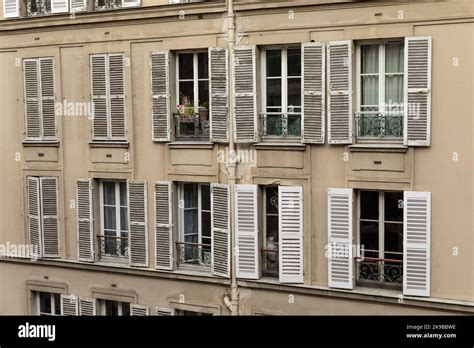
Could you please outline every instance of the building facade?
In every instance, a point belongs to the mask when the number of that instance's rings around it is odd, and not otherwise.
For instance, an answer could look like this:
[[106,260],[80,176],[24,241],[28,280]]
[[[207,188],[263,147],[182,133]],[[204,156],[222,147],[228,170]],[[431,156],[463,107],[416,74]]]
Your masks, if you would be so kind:
[[443,314],[474,312],[473,101],[474,8],[471,0],[368,1],[346,0],[241,1],[95,0],[3,0],[0,25],[0,102],[2,113],[0,145],[0,241],[4,255],[0,260],[0,314],[157,315]]

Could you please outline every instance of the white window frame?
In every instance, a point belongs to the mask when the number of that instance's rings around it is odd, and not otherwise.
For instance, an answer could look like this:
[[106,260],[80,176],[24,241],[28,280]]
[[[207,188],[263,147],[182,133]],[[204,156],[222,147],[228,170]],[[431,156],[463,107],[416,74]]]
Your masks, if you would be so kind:
[[[278,225],[279,223],[279,212],[275,214],[267,214],[267,209],[266,205],[267,199],[267,187],[275,187],[278,195],[278,186],[267,185],[262,186],[263,192],[263,211],[262,209],[263,215],[263,249],[269,249],[269,245],[267,243],[267,216],[276,216],[278,219]],[[279,258],[279,252],[281,245],[279,229],[278,227],[278,240],[277,244],[278,248],[275,253],[276,257]],[[265,268],[264,270],[265,264],[265,254],[260,255],[261,267],[263,272],[265,273]],[[279,275],[274,275],[274,277],[279,277]],[[278,269],[279,267],[279,260],[278,262]],[[276,210],[278,211],[278,206]]]
[[[36,314],[40,316],[56,316],[61,315],[54,312],[56,312],[56,308],[54,298],[55,295],[60,296],[60,294],[56,293],[51,293],[39,291],[33,291],[34,298],[36,310]],[[50,296],[51,306],[50,304],[51,309],[51,313],[41,312],[40,294],[42,293],[49,294]],[[59,314],[60,312],[60,307],[59,309]]]
[[[199,78],[199,74],[198,69],[199,65],[198,54],[200,53],[204,53],[208,54],[208,62],[209,60],[209,54],[207,50],[186,50],[177,52],[176,67],[176,104],[179,105],[180,103],[180,82],[193,82],[194,92],[194,96],[193,100],[195,113],[199,113],[199,82],[203,81],[207,81],[210,87],[210,77],[208,72],[208,79]],[[193,79],[180,79],[179,76],[180,69],[179,58],[179,54],[193,54]],[[209,88],[209,102],[210,100],[210,90]]]
[[122,309],[123,303],[128,303],[130,306],[130,303],[129,302],[125,302],[112,300],[103,299],[99,299],[97,300],[99,309],[98,311],[100,314],[101,315],[106,316],[106,301],[108,301],[115,302],[119,304],[117,308],[117,316],[123,316],[123,307]]

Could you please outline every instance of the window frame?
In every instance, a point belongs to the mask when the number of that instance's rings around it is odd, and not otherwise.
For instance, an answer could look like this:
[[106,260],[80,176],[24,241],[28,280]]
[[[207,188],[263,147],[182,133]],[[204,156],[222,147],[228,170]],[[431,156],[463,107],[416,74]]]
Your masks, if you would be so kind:
[[[33,291],[33,294],[35,303],[36,315],[41,316],[57,316],[61,315],[61,309],[60,307],[58,308],[59,312],[57,315],[56,311],[56,307],[55,296],[57,296],[60,304],[60,299],[59,299],[60,295],[59,293],[54,293],[39,291]],[[41,312],[41,303],[40,296],[41,298],[41,293],[50,295],[50,297],[49,302],[50,300],[51,313]]]
[[[122,301],[118,301],[106,299],[97,299],[98,311],[99,315],[104,316],[113,316],[111,315],[107,315],[106,310],[107,310],[107,306],[106,305],[107,301],[117,303],[117,316],[125,316],[123,312],[123,305],[127,303],[130,307],[131,302]],[[129,310],[129,315],[127,316],[130,316],[131,310]]]
[[278,220],[277,219],[278,225],[278,242],[273,242],[279,247],[275,250],[275,254],[277,259],[277,264],[278,270],[277,274],[272,274],[271,271],[266,270],[266,259],[265,261],[266,254],[264,253],[261,254],[261,272],[270,277],[279,277],[280,268],[279,263],[279,254],[281,243],[280,229],[279,220],[279,210],[277,206],[277,213],[269,215],[267,213],[267,208],[266,204],[267,200],[267,188],[271,187],[276,188],[277,195],[279,194],[277,185],[263,185],[262,188],[263,193],[262,196],[263,200],[262,209],[263,223],[262,221],[263,235],[263,249],[268,251],[269,247],[267,243],[267,216],[277,216]]

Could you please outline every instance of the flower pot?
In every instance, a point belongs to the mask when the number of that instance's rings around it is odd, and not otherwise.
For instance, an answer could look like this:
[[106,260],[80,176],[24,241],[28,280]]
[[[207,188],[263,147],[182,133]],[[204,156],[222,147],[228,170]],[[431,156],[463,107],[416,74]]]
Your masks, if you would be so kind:
[[200,121],[208,121],[209,119],[209,109],[205,108],[201,108],[200,110],[199,108],[199,117]]

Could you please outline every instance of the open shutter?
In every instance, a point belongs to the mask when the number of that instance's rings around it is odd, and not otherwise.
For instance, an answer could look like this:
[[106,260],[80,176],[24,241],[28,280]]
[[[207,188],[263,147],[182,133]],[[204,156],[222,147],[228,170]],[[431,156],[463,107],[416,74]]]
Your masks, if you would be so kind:
[[39,61],[40,67],[41,99],[42,133],[43,139],[50,140],[56,139],[56,123],[55,110],[54,67],[53,58],[40,58]]
[[172,233],[173,229],[172,210],[172,193],[171,182],[156,182],[154,186],[155,218],[155,234],[156,268],[158,269],[173,270],[173,244]]
[[86,0],[70,0],[70,12],[72,13],[76,12],[85,11],[86,9]]
[[96,299],[92,298],[83,297],[79,297],[78,299],[78,303],[79,315],[82,316],[95,316],[96,314]]
[[257,192],[257,185],[235,185],[235,224],[237,251],[237,277],[247,279],[259,279],[259,273],[258,230],[258,215]]
[[124,83],[124,58],[123,54],[109,54],[108,57],[109,81],[110,105],[110,129],[111,131],[110,136],[114,139],[125,139],[125,106]]
[[3,16],[5,19],[8,18],[12,18],[19,17],[19,0],[3,0]]
[[218,184],[211,184],[211,221],[212,249],[211,264],[212,274],[215,275],[229,278],[230,274],[230,197],[228,185]]
[[175,310],[170,308],[155,307],[155,314],[158,316],[174,316],[175,314]]
[[68,12],[69,10],[69,0],[51,0],[51,13],[61,13]]
[[304,143],[312,143],[323,144],[325,133],[325,45],[322,43],[311,42],[302,44],[303,87],[302,100],[303,111],[302,132],[302,139]]
[[94,260],[93,218],[92,193],[92,179],[77,180],[76,202],[77,226],[78,260],[81,261],[93,262]]
[[58,177],[41,177],[41,196],[42,218],[42,228],[43,232],[42,239],[43,257],[59,257],[59,233],[58,210]]
[[144,305],[134,304],[130,304],[130,315],[133,316],[148,316],[149,314],[149,307]]
[[103,54],[99,54],[97,55],[92,55],[90,59],[91,69],[91,88],[92,94],[93,116],[93,136],[95,140],[108,140],[108,122],[107,79],[108,74],[107,63],[107,55]]
[[129,223],[129,252],[130,262],[132,266],[143,267],[148,267],[148,252],[147,229],[147,205],[146,182],[136,181],[128,181]]
[[155,52],[151,54],[151,79],[152,101],[152,137],[153,141],[170,141],[171,127],[170,99],[169,60],[169,51],[163,51],[159,52]]
[[33,257],[41,257],[42,248],[41,247],[42,243],[41,238],[41,222],[40,218],[41,214],[40,199],[40,178],[36,177],[27,177],[27,191],[28,195],[27,199],[28,207],[28,225],[29,243],[33,249],[31,255]]
[[209,48],[209,66],[210,100],[209,104],[210,112],[210,136],[212,142],[229,142],[229,131],[228,96],[228,50],[223,48]]
[[328,277],[329,287],[348,289],[353,289],[354,285],[353,268],[354,266],[352,249],[353,237],[353,223],[352,219],[353,205],[353,189],[344,189],[330,188],[328,191],[328,243],[329,247],[328,254]]
[[40,84],[39,63],[37,59],[26,59],[23,61],[24,75],[25,107],[25,118],[26,138],[29,140],[41,140],[41,128],[40,107],[39,88]]
[[233,71],[233,93],[234,97],[235,121],[234,127],[235,139],[237,143],[249,143],[257,141],[257,113],[256,90],[256,46],[242,46],[235,48],[235,60],[232,67]]
[[403,223],[404,231],[404,246],[403,263],[404,267],[403,276],[403,293],[406,295],[423,296],[430,296],[430,240],[431,208],[431,192],[418,192],[404,191],[404,219]]
[[280,241],[279,254],[279,261],[280,283],[303,283],[304,279],[303,268],[303,196],[302,186],[279,186],[279,200],[278,204],[279,218],[279,237]]
[[431,114],[431,95],[432,41],[431,37],[407,37],[405,40],[405,70],[404,103],[405,124],[404,125],[404,139],[405,145],[414,146],[430,146]]
[[78,314],[78,301],[76,296],[74,295],[61,295],[60,298],[61,311],[61,315],[66,316],[77,316]]
[[332,144],[352,144],[352,138],[352,51],[353,53],[352,41],[338,41],[328,43],[327,58],[328,67],[327,71],[328,81],[328,126],[329,142]]
[[127,7],[135,7],[140,6],[140,0],[122,0],[122,7],[126,8]]

